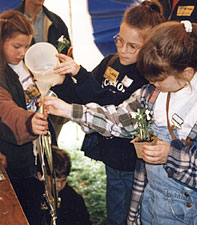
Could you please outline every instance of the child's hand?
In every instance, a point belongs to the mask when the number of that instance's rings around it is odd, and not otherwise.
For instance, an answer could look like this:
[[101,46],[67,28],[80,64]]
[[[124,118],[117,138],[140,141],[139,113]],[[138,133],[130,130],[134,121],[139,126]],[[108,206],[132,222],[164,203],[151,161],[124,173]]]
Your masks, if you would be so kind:
[[53,114],[59,116],[65,117],[69,119],[71,118],[71,109],[72,109],[71,105],[56,97],[48,96],[46,96],[39,100],[39,102],[43,101],[42,102],[45,106],[45,112],[48,114]]
[[157,141],[156,145],[144,145],[143,148],[143,160],[151,164],[162,164],[166,162],[168,157],[168,155],[170,148],[170,144],[166,142],[162,141]]
[[73,76],[74,76],[79,72],[80,66],[77,64],[75,62],[72,58],[67,56],[63,54],[59,54],[59,53],[55,56],[59,59],[60,63],[60,64],[55,67],[54,68],[54,72],[61,75],[70,74]]
[[48,124],[47,118],[46,114],[43,114],[38,112],[33,115],[35,116],[33,116],[31,121],[32,125],[32,132],[37,135],[42,135],[47,134]]

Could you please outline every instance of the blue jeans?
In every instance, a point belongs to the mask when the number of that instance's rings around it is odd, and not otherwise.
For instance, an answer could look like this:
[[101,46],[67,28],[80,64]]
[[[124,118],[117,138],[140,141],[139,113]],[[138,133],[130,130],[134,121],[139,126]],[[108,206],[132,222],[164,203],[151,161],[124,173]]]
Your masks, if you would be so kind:
[[106,200],[107,215],[108,221],[110,225],[126,225],[127,223],[127,218],[129,210],[131,193],[132,189],[133,179],[133,172],[121,171],[112,168],[108,166],[106,166],[107,183]]

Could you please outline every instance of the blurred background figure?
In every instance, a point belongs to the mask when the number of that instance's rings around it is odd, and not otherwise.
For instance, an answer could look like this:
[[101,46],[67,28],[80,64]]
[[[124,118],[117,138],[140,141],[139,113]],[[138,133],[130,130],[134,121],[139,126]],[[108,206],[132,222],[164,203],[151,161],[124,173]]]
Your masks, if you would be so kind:
[[[34,28],[34,36],[32,40],[32,45],[33,43],[42,42],[48,42],[54,45],[55,46],[57,46],[57,42],[58,40],[62,35],[70,41],[70,39],[67,26],[66,25],[60,17],[54,13],[48,10],[43,4],[44,4],[44,0],[23,0],[19,6],[15,9],[26,15],[30,18],[31,18]],[[62,52],[66,54],[68,49],[64,49]]]

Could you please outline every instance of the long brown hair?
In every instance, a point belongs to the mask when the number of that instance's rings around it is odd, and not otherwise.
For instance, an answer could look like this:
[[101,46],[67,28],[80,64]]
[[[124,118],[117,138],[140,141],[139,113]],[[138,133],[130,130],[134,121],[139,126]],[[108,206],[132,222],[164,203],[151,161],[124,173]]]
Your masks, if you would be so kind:
[[186,32],[184,25],[180,22],[170,21],[159,25],[153,28],[150,34],[138,55],[137,64],[139,70],[144,77],[148,80],[153,82],[158,81],[164,80],[167,76],[172,75],[177,77],[183,72],[186,67],[192,67],[197,72],[197,24],[192,23],[192,32]]
[[14,10],[9,10],[0,14],[0,64],[1,70],[6,63],[4,56],[3,50],[3,46],[7,38],[11,38],[15,36],[17,34],[22,34],[29,35],[27,36],[33,35],[33,28],[30,18],[29,20],[26,16],[19,12]]

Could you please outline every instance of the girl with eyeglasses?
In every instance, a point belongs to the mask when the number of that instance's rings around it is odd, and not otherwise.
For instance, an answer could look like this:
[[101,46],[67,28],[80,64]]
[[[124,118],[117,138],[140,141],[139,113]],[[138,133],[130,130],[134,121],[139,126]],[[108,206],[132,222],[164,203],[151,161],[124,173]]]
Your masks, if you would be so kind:
[[[91,102],[98,102],[100,105],[113,104],[117,105],[128,98],[131,94],[148,82],[141,76],[136,68],[136,62],[139,51],[142,46],[147,35],[153,27],[162,22],[164,22],[164,18],[162,14],[162,9],[157,1],[145,1],[126,10],[121,23],[119,33],[114,38],[117,49],[117,54],[106,56],[96,68],[91,72],[87,72],[84,68],[73,61],[73,59],[62,54],[58,54],[57,56],[61,62],[54,70],[61,75],[70,74],[77,80],[73,85],[76,94],[81,99],[80,103],[85,104]],[[103,161],[106,165],[107,185],[106,201],[108,222],[112,225],[119,225],[126,224],[126,220],[128,213],[133,180],[133,172],[135,168],[136,156],[134,147],[128,139],[112,138],[108,139],[103,137],[98,134],[90,134],[85,137],[82,148],[86,155],[94,159]],[[62,92],[68,92],[72,88],[65,83]],[[59,97],[63,95],[55,91]],[[90,141],[94,144],[89,145]]]

